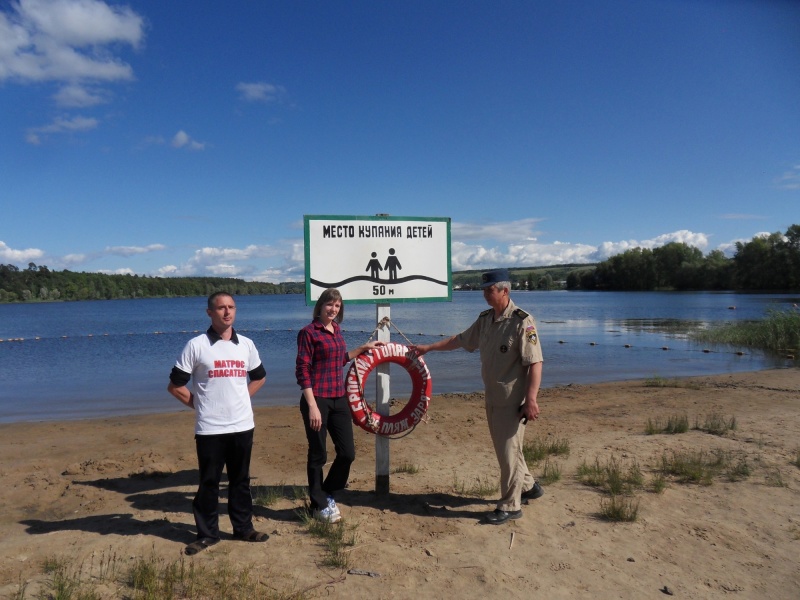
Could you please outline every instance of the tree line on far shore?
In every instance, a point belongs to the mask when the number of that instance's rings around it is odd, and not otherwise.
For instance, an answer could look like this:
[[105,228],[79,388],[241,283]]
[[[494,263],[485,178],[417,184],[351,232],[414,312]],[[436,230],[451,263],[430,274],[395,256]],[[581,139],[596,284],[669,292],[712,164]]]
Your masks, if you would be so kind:
[[778,232],[763,236],[756,236],[748,242],[737,242],[735,255],[730,259],[717,249],[705,255],[697,248],[683,243],[673,242],[652,250],[636,248],[611,257],[590,270],[575,270],[568,275],[565,286],[569,289],[637,291],[667,290],[800,291],[800,225],[790,225],[785,234]]
[[51,270],[47,267],[29,263],[28,268],[20,269],[13,265],[0,264],[0,303],[19,302],[89,300],[207,296],[218,291],[226,291],[238,296],[247,295],[281,294],[304,292],[303,283],[276,284],[261,282],[250,282],[240,279],[217,277],[154,277],[134,275],[122,275]]
[[[729,259],[721,250],[714,250],[705,255],[697,248],[684,243],[672,242],[656,249],[633,248],[597,264],[567,265],[509,269],[513,289],[542,290],[563,289],[578,290],[627,291],[680,290],[713,291],[800,291],[800,225],[791,225],[784,234],[778,232],[763,236],[757,236],[748,242],[737,242],[735,255]],[[477,289],[480,284],[480,271],[474,270],[453,274],[454,287],[464,290]]]
[[[790,225],[784,234],[779,232],[755,237],[748,242],[737,242],[735,255],[730,259],[717,249],[705,255],[697,248],[683,243],[673,242],[654,249],[633,248],[597,264],[563,265],[509,270],[514,289],[548,289],[638,291],[667,290],[800,291],[800,225]],[[217,291],[227,291],[236,295],[305,293],[304,282],[268,283],[218,277],[154,277],[134,275],[120,275],[52,270],[30,262],[26,269],[0,263],[0,303],[23,302],[207,296]],[[453,273],[453,285],[458,289],[474,289],[480,284],[480,271]]]

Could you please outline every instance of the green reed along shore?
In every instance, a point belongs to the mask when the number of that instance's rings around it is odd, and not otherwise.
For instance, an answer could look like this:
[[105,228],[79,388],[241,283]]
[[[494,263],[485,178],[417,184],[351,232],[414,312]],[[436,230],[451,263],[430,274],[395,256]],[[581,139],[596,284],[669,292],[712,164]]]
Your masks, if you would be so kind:
[[800,310],[796,306],[788,310],[771,310],[763,320],[724,324],[693,333],[692,337],[698,341],[719,344],[726,344],[749,347],[774,352],[788,352],[795,355],[800,347]]

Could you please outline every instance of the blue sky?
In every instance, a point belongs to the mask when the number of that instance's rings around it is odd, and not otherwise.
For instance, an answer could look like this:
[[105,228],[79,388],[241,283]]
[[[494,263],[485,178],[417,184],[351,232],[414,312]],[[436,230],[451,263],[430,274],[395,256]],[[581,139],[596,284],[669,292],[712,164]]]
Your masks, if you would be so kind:
[[375,215],[452,218],[452,270],[599,261],[629,248],[684,241],[706,252],[719,248],[731,255],[735,242],[800,223],[800,2],[771,0],[357,1],[252,1],[224,3],[201,0],[0,0],[0,262],[25,267],[31,262],[57,269],[150,275],[214,275],[275,282],[303,279],[303,215]]

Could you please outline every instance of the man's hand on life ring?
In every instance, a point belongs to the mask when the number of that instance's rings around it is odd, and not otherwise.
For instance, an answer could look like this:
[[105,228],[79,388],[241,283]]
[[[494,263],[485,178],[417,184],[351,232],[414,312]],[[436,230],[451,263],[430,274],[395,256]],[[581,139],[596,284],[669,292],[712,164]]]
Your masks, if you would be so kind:
[[412,353],[417,356],[421,356],[427,353],[427,346],[423,345],[410,345],[408,347],[411,352]]

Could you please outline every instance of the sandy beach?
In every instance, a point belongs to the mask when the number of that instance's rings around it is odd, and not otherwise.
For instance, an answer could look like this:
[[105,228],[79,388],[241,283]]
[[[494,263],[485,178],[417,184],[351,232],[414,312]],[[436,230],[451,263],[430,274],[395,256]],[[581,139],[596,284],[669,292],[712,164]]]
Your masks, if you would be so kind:
[[[222,515],[223,542],[193,557],[183,557],[183,547],[195,538],[191,507],[197,473],[193,437],[193,415],[187,410],[168,414],[70,422],[0,425],[0,598],[37,598],[49,591],[52,578],[43,567],[45,561],[64,560],[103,598],[132,597],[124,576],[132,562],[147,556],[211,567],[225,561],[259,579],[266,596],[356,598],[661,598],[800,598],[800,467],[800,370],[794,368],[666,381],[659,386],[643,381],[547,388],[540,394],[541,420],[527,427],[526,441],[566,440],[570,453],[548,458],[562,472],[559,480],[545,485],[545,495],[524,508],[524,518],[497,527],[481,523],[497,494],[482,496],[476,490],[496,483],[497,467],[486,429],[482,393],[433,396],[427,420],[408,436],[391,442],[391,468],[414,466],[391,474],[390,495],[375,495],[375,437],[356,429],[357,458],[349,487],[339,498],[345,526],[355,535],[345,569],[322,566],[326,551],[295,514],[304,503],[292,490],[305,485],[305,443],[299,411],[293,407],[257,408],[252,474],[256,491],[280,488],[278,500],[256,508],[257,528],[271,535],[265,544],[232,541],[227,516]],[[599,515],[608,495],[578,478],[579,466],[605,463],[638,464],[645,482],[629,499],[639,503],[635,522],[610,522]],[[650,486],[666,453],[699,453],[723,453],[748,466],[746,477],[734,481],[720,474],[708,485],[682,482],[669,475],[660,494]],[[713,414],[735,419],[736,428],[720,436],[693,429],[683,433],[646,435],[646,423],[664,422],[677,415],[687,415],[692,426]],[[531,469],[539,476],[544,467],[541,462]]]

